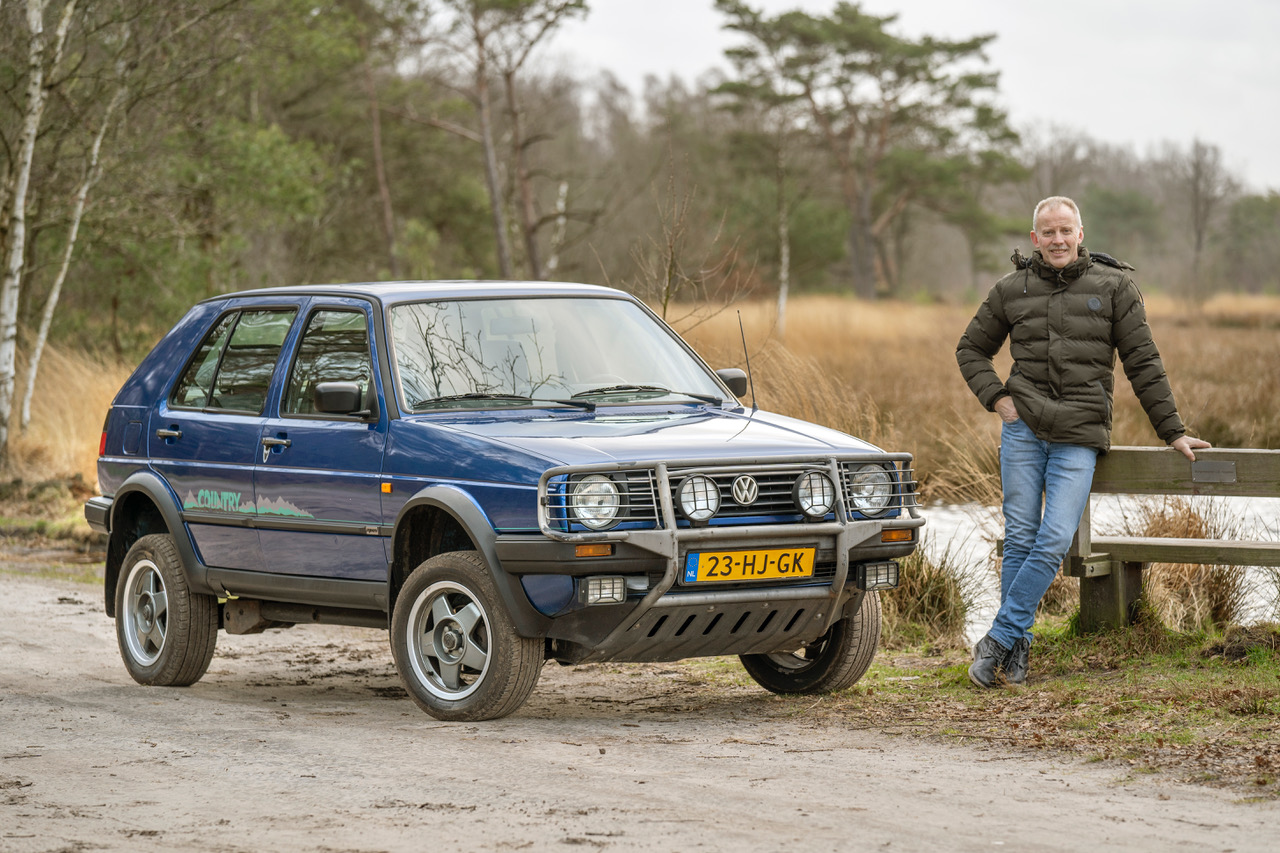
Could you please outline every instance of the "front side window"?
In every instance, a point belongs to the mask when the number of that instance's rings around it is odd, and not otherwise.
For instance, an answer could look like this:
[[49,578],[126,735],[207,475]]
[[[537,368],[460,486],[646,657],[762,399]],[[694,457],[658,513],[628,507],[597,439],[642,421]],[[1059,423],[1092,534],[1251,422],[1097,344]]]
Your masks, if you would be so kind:
[[205,337],[169,399],[174,407],[218,409],[238,413],[261,414],[282,345],[296,313],[292,308],[235,312],[225,315]]
[[371,384],[371,361],[368,340],[366,315],[361,312],[341,310],[321,310],[312,315],[302,338],[290,377],[282,410],[285,415],[315,415],[314,394],[316,385],[323,382],[354,382],[360,387],[362,398],[368,400],[373,392]]
[[571,399],[595,404],[686,401],[694,398],[717,403],[725,394],[716,381],[676,338],[639,306],[627,300],[595,298],[526,298],[463,300],[411,303],[392,307],[390,317],[400,395],[406,410],[417,411],[474,406],[489,407]]

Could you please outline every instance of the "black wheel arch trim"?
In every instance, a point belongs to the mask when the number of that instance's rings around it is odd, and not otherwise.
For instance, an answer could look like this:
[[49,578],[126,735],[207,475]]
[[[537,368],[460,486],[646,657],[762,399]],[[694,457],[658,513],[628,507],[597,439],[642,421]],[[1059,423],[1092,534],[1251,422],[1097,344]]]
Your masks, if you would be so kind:
[[[486,561],[495,584],[519,635],[523,637],[544,637],[552,623],[550,619],[537,611],[528,600],[518,579],[505,571],[498,556],[496,532],[487,516],[471,494],[455,486],[435,485],[423,488],[412,496],[401,508],[397,515],[392,535],[391,554],[397,554],[396,537],[400,535],[404,518],[414,510],[425,506],[439,509],[447,513],[459,524]],[[387,599],[389,612],[394,613],[395,600],[393,564],[388,566],[387,581]],[[409,572],[417,567],[406,567]]]
[[[208,569],[199,558],[184,524],[175,493],[160,476],[151,470],[138,470],[128,477],[112,496],[109,514],[109,530],[108,556],[104,580],[107,615],[114,616],[115,583],[118,579],[119,564],[113,566],[112,541],[123,534],[124,528],[120,515],[127,503],[128,496],[134,493],[141,493],[157,508],[178,551],[189,589],[192,593],[216,595],[220,593],[208,584]],[[120,551],[118,560],[123,561],[124,551]]]

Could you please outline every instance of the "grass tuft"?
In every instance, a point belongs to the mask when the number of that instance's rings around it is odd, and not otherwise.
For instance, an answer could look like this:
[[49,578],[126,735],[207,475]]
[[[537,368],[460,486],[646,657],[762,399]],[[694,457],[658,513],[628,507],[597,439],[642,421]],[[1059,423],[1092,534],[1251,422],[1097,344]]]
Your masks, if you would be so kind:
[[[1143,594],[1161,621],[1174,628],[1191,631],[1225,627],[1243,618],[1251,590],[1247,568],[1239,566],[1151,563],[1143,573]],[[1140,501],[1135,512],[1122,514],[1124,535],[1166,538],[1221,539],[1244,539],[1250,536],[1241,529],[1238,517],[1227,512],[1225,503],[1213,501],[1194,501],[1180,495]]]
[[964,564],[950,545],[940,554],[930,557],[923,543],[908,557],[899,561],[899,587],[882,595],[882,644],[887,648],[902,648],[919,645],[927,645],[936,648],[959,648],[965,646],[964,633],[967,617],[973,608],[983,583],[978,571]]

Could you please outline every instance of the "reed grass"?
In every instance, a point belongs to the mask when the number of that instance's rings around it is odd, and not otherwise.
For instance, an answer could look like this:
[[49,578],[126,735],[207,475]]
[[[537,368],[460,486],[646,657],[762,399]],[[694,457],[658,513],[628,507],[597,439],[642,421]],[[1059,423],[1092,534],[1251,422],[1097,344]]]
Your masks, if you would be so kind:
[[[1143,573],[1143,595],[1148,606],[1161,623],[1180,631],[1213,631],[1241,621],[1251,592],[1251,583],[1247,567],[1185,564],[1150,563]],[[1211,539],[1248,539],[1252,536],[1241,528],[1240,520],[1219,501],[1197,501],[1181,496],[1164,496],[1141,500],[1134,510],[1121,512],[1122,535],[1146,537]]]
[[[45,349],[31,406],[31,420],[26,430],[19,429],[18,415],[19,397],[15,402],[6,475],[11,479],[34,482],[79,476],[91,487],[96,483],[98,446],[103,424],[112,399],[133,368],[115,360],[63,347],[50,346]],[[19,363],[18,377],[26,377],[26,366]]]
[[900,648],[923,645],[945,648],[960,648],[966,645],[964,634],[968,615],[973,609],[984,585],[981,567],[970,566],[958,557],[959,546],[951,542],[941,552],[927,547],[928,537],[926,532],[919,547],[909,556],[899,561],[899,587],[882,594],[882,645],[889,648]]

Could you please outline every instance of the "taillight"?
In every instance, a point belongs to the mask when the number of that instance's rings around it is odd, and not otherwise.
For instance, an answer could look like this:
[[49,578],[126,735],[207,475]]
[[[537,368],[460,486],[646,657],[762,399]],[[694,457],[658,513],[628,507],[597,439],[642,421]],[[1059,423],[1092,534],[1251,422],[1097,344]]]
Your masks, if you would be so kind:
[[105,454],[107,439],[107,432],[104,430],[101,435],[99,446],[99,456],[104,456]]

